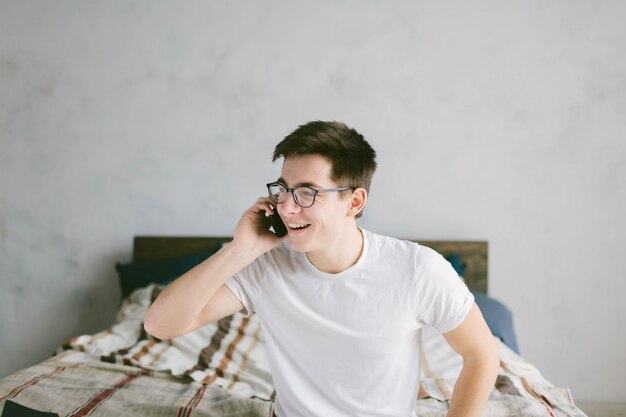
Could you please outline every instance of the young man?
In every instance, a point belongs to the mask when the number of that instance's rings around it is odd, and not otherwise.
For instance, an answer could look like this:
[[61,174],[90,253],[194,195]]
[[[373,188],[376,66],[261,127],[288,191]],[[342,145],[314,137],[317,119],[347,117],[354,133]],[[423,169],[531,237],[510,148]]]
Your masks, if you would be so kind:
[[[356,220],[363,213],[376,164],[374,151],[359,133],[341,123],[317,121],[301,126],[276,146],[273,159],[284,158],[280,179],[268,185],[270,197],[261,197],[242,216],[236,228],[233,240],[214,255],[166,287],[145,315],[145,329],[163,340],[180,335],[240,310],[257,313],[262,327],[276,392],[275,413],[280,417],[386,416],[413,417],[419,382],[419,347],[422,327],[428,325],[437,327],[454,350],[463,356],[463,368],[453,392],[449,416],[479,416],[496,378],[499,360],[494,341],[471,294],[445,259],[433,250],[417,244],[374,234],[358,227]],[[267,215],[277,212],[289,229],[287,236],[281,239],[270,231]]]

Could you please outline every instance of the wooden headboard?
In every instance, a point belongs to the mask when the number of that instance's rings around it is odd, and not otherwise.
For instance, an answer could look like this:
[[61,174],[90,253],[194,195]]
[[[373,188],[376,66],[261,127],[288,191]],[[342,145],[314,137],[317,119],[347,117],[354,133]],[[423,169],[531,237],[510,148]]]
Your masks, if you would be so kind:
[[[217,248],[221,243],[230,241],[233,237],[212,237],[138,236],[134,238],[133,253],[133,261],[152,260],[158,260],[179,257]],[[487,271],[488,243],[484,241],[434,241],[407,239],[421,244],[430,247],[445,256],[457,255],[460,259],[465,268],[463,276],[467,285],[472,289],[486,293],[488,288]]]

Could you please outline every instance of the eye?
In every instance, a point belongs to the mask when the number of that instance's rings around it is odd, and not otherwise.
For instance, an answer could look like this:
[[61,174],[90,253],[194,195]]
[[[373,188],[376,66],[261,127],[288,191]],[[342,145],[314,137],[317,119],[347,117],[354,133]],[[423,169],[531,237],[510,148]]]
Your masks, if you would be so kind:
[[300,194],[304,197],[312,197],[316,195],[315,190],[308,188],[302,188]]

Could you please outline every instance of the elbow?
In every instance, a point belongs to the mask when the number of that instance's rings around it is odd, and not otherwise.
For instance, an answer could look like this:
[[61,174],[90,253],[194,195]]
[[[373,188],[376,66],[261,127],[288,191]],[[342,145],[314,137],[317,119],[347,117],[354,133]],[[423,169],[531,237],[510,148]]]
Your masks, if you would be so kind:
[[152,323],[145,320],[144,319],[143,327],[144,331],[148,334],[156,338],[163,340],[160,336]]
[[168,334],[164,330],[160,324],[159,320],[152,315],[149,309],[144,316],[143,327],[146,333],[158,339],[162,340],[166,340],[172,338],[173,336]]
[[144,314],[143,328],[148,334],[160,340],[168,340],[182,335],[188,332],[187,328],[182,328],[175,322],[167,321],[163,316],[159,317],[150,309]]

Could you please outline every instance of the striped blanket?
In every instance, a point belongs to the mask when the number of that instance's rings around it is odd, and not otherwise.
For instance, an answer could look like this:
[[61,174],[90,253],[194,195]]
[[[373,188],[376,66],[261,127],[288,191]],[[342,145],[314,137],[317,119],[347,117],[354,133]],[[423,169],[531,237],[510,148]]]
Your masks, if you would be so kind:
[[[0,380],[0,411],[7,399],[41,411],[51,411],[62,416],[215,416],[270,416],[274,392],[258,319],[253,315],[247,318],[240,314],[233,315],[183,336],[165,341],[153,338],[143,330],[143,315],[160,290],[160,286],[153,285],[136,291],[123,302],[114,325],[99,333],[72,338],[61,346],[54,357]],[[554,387],[538,370],[498,340],[501,358],[501,369],[483,416],[495,417],[514,416],[580,417],[586,415],[575,406],[568,389]],[[421,358],[422,374],[417,403],[418,416],[446,416],[452,391],[462,365],[461,357],[449,347],[442,336],[432,329],[423,329]]]

